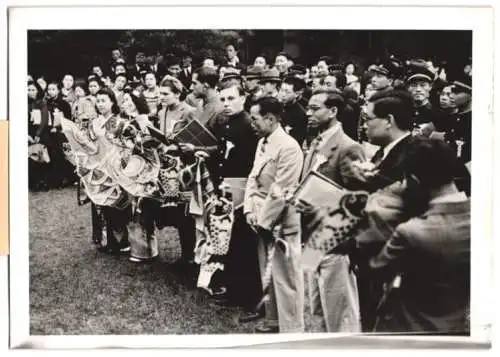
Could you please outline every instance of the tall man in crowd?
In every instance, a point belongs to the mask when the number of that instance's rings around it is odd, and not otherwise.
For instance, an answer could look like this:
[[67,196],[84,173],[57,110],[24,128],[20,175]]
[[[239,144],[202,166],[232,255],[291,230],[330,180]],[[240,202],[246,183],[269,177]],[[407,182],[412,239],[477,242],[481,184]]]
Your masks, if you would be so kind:
[[[304,161],[302,173],[302,181],[306,178],[309,172],[313,170],[324,175],[341,186],[350,189],[356,189],[359,185],[348,176],[344,175],[341,167],[348,165],[352,162],[364,159],[364,154],[361,145],[350,138],[343,131],[339,119],[345,109],[345,102],[341,94],[329,91],[320,91],[313,94],[309,102],[307,114],[310,127],[318,129],[319,134],[313,141]],[[321,331],[334,332],[357,332],[361,331],[358,294],[356,278],[350,267],[350,260],[346,255],[327,254],[320,262],[317,275],[310,274],[308,278],[310,295],[312,299],[311,306],[315,328]],[[308,226],[311,217],[305,213],[302,220],[303,228]]]
[[[219,186],[226,178],[237,178],[244,182],[251,170],[258,139],[252,128],[250,116],[244,111],[245,93],[242,87],[229,85],[220,89],[219,96],[222,109],[221,113],[207,123],[208,127],[219,141],[217,151],[212,153],[208,162],[209,168],[215,187]],[[213,297],[222,304],[229,300],[243,307],[248,316],[254,313],[253,309],[258,301],[262,289],[258,270],[256,237],[246,224],[242,207],[234,211],[234,219],[227,264],[224,274],[218,274],[219,278],[215,282]]]
[[282,193],[285,188],[293,187],[298,183],[303,162],[301,149],[297,142],[285,132],[281,125],[282,105],[276,98],[268,97],[262,97],[250,110],[253,127],[261,138],[258,145],[252,170],[250,174],[245,193],[244,211],[248,224],[255,228],[260,234],[259,260],[262,268],[267,256],[266,249],[270,241],[274,241],[273,230],[279,225],[279,238],[285,241],[285,250],[283,245],[276,244],[275,252],[272,258],[272,278],[269,295],[270,299],[266,305],[266,318],[263,325],[257,327],[255,331],[261,333],[284,332],[302,332],[304,328],[304,318],[303,314],[304,294],[303,274],[300,263],[301,248],[300,241],[300,217],[293,207],[287,205]]

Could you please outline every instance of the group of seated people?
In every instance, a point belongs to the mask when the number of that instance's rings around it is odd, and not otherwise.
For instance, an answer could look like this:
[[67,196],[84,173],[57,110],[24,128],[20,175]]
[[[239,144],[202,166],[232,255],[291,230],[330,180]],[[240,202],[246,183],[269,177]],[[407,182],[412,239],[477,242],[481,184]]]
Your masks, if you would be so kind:
[[[157,232],[167,226],[177,226],[182,253],[178,265],[208,291],[212,305],[242,307],[240,323],[262,319],[256,333],[319,331],[334,332],[418,332],[456,334],[468,333],[468,309],[470,293],[470,226],[471,82],[450,80],[425,60],[401,61],[393,57],[357,76],[354,65],[339,66],[326,56],[309,68],[293,63],[284,52],[277,55],[274,66],[268,66],[261,55],[248,67],[240,63],[234,44],[226,46],[227,61],[217,66],[209,58],[193,71],[190,57],[145,65],[144,53],[137,53],[135,67],[128,70],[120,52],[113,52],[112,80],[96,65],[84,85],[66,74],[61,82],[28,79],[29,126],[30,162],[30,188],[35,189],[75,184],[90,197],[93,240],[102,253],[128,255],[131,262],[140,264],[153,262],[159,255]],[[120,203],[90,188],[106,185],[89,163],[77,163],[67,158],[76,150],[68,135],[69,120],[100,159],[120,145],[130,155],[142,155],[153,169],[158,162],[162,201],[145,196],[133,197],[130,189],[120,191]],[[231,201],[230,228],[210,227],[198,209],[214,194],[219,202]],[[211,266],[202,258],[208,242],[199,236],[227,232],[227,247],[212,254]],[[209,141],[184,140],[187,127],[194,121]],[[148,160],[149,149],[143,137],[154,137],[160,144],[153,150],[159,158]],[[315,201],[310,197],[329,197],[328,187],[343,197],[338,201]],[[133,126],[135,138],[130,146],[122,138],[129,124]],[[305,326],[304,313],[307,306],[312,316],[311,326]],[[310,190],[317,193],[298,198],[297,193]],[[209,282],[202,282],[206,273],[210,275]]]

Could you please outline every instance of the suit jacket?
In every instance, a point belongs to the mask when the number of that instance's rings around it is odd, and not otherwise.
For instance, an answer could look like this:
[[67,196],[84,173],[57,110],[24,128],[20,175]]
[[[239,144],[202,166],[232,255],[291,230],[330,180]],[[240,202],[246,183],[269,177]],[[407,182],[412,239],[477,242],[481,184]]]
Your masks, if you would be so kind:
[[343,174],[341,168],[349,162],[364,159],[364,152],[362,146],[346,135],[343,130],[341,125],[338,130],[326,142],[321,145],[316,153],[309,152],[306,156],[302,173],[302,179],[304,179],[309,171],[321,161],[323,161],[315,170],[329,178],[343,187],[351,189],[358,189],[360,185],[349,177]]
[[[360,160],[364,160],[364,152],[361,145],[353,140],[343,132],[341,124],[336,132],[320,147],[315,155],[310,151],[306,156],[302,173],[301,180],[305,179],[309,170],[314,169],[324,175],[341,186],[350,189],[355,190],[360,188],[359,183],[353,180],[348,176],[344,174],[342,167],[352,161]],[[302,214],[303,240],[307,240],[313,228],[316,218],[316,214]],[[318,163],[324,161],[320,164]]]
[[391,184],[403,178],[403,162],[406,156],[406,151],[411,143],[421,139],[410,135],[404,138],[391,149],[388,154],[378,166],[379,172],[367,185],[365,188],[371,192],[375,192],[375,191]]
[[258,139],[251,125],[251,120],[248,113],[243,111],[235,115],[229,117],[221,113],[217,116],[211,122],[207,123],[207,127],[214,135],[218,140],[218,146],[217,151],[212,154],[209,160],[209,168],[214,182],[217,187],[225,177],[234,178],[241,178],[248,177],[251,170]]
[[281,224],[282,233],[286,235],[300,232],[300,217],[293,207],[286,204],[283,192],[285,188],[293,187],[298,184],[303,162],[301,149],[297,142],[280,126],[269,136],[266,144],[264,145],[264,138],[260,139],[257,147],[253,166],[247,182],[244,201],[244,213],[251,212],[256,213],[259,226],[271,231],[277,224]]
[[187,90],[189,91],[192,83],[192,79],[193,69],[191,66],[191,74],[188,76],[186,76],[184,67],[178,75],[178,78],[182,83],[186,89]]
[[371,260],[370,266],[378,271],[400,271],[403,275],[401,286],[382,311],[386,316],[377,323],[376,331],[406,332],[463,333],[468,330],[467,313],[470,296],[470,200],[455,202],[431,202],[427,212],[400,225],[377,257]]
[[[195,118],[195,109],[190,106],[184,102],[181,102],[178,107],[174,110],[166,110],[169,108],[163,108],[158,112],[160,131],[167,137],[172,134],[176,134],[178,132],[191,121]],[[170,128],[173,120],[175,121],[171,132],[167,132],[167,129]]]

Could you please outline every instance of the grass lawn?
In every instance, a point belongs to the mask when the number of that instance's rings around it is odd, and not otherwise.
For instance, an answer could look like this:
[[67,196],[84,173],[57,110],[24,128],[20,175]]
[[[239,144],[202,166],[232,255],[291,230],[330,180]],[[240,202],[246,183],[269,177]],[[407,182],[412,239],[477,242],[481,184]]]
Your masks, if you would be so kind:
[[165,228],[159,236],[160,244],[160,259],[152,265],[137,266],[127,261],[126,257],[110,256],[97,252],[91,241],[90,205],[79,207],[76,202],[76,188],[65,189],[30,193],[30,331],[32,335],[111,334],[199,334],[222,333],[251,333],[258,322],[240,325],[237,320],[239,312],[237,308],[212,307],[204,296],[200,294],[180,275],[173,272],[171,263],[181,256],[176,229]]

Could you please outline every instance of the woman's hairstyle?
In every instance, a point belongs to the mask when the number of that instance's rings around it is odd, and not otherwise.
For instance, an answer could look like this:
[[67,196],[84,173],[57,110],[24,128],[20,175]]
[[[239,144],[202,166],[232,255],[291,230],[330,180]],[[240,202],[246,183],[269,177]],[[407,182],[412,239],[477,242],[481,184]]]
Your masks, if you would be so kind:
[[169,87],[174,94],[182,94],[185,90],[185,88],[180,80],[172,76],[166,75],[161,82],[160,87]]
[[120,77],[126,78],[125,79],[127,84],[128,82],[128,78],[126,74],[125,73],[121,73],[114,76],[114,81],[115,81]]
[[97,76],[92,76],[88,79],[86,88],[88,92],[88,87],[91,82],[96,82],[98,84],[99,88],[103,88],[105,86],[102,80]]
[[47,83],[46,91],[47,91],[49,86],[51,85],[55,85],[57,87],[58,91],[61,91],[61,87],[62,87],[60,83],[56,81],[52,80]]
[[105,95],[109,97],[113,105],[112,106],[112,113],[114,114],[118,114],[120,111],[118,104],[117,99],[112,89],[108,88],[101,88],[96,94],[96,96],[103,95]]
[[157,76],[153,71],[149,70],[145,72],[142,74],[142,78],[145,82],[146,76],[150,74],[154,76],[156,80],[156,82],[158,82],[158,78]]
[[35,81],[28,81],[27,84],[28,88],[31,85],[35,86],[35,87],[37,90],[37,98],[35,99],[42,99],[44,94],[44,93],[40,85]]
[[136,96],[130,88],[123,93],[130,95],[130,97],[136,108],[139,114],[146,114],[146,115],[150,113],[150,110],[146,100],[143,95],[139,96]]
[[82,89],[85,93],[86,95],[88,92],[88,88],[85,82],[86,81],[80,80],[76,81],[75,80],[74,88],[76,89],[78,87]]

